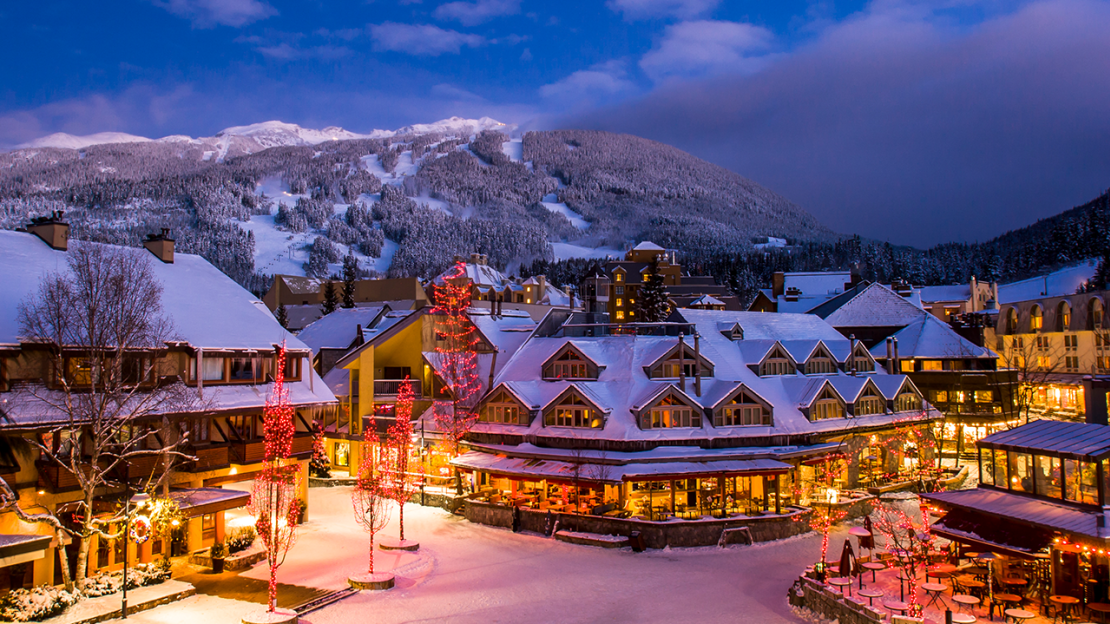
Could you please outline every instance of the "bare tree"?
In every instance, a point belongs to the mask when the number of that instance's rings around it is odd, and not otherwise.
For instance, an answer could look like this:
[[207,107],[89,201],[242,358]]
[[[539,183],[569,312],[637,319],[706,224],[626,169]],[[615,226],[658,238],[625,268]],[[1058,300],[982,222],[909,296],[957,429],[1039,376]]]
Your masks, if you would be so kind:
[[1050,381],[1051,377],[1061,370],[1062,352],[1052,344],[1049,336],[1042,334],[1015,334],[999,355],[1003,366],[1009,373],[1009,382],[1012,388],[1012,401],[1008,405],[1004,402],[1003,411],[1013,416],[1012,420],[1029,422],[1032,408],[1036,403],[1038,389]]
[[118,491],[127,481],[133,460],[156,457],[144,489],[156,489],[169,476],[173,460],[188,457],[178,449],[186,440],[170,417],[204,409],[199,397],[176,377],[177,371],[159,370],[157,352],[172,335],[171,323],[162,312],[160,284],[146,255],[137,250],[83,243],[68,252],[68,270],[45,275],[37,293],[20,304],[19,315],[23,336],[49,353],[46,383],[25,385],[14,392],[13,401],[28,418],[41,418],[43,435],[30,440],[39,450],[41,460],[69,473],[78,484],[81,498],[75,502],[76,527],[66,529],[80,540],[75,575],[78,588],[84,587],[91,538],[115,539],[121,536],[122,512],[99,517],[93,503],[98,496]]

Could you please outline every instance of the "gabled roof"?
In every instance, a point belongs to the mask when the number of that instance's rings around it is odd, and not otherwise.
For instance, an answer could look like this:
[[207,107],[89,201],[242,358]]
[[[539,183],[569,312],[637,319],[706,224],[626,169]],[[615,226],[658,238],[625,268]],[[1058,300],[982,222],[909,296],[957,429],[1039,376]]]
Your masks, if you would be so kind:
[[361,345],[344,355],[336,364],[335,368],[343,368],[355,361],[364,350],[381,344],[393,337],[402,330],[418,320],[427,312],[424,308],[418,310],[389,312],[389,316],[398,319],[386,329],[371,336]]
[[373,329],[389,307],[340,308],[307,326],[298,334],[298,338],[312,349],[315,354],[322,349],[348,349],[357,338],[357,327],[362,326],[366,338],[366,333]]
[[847,403],[855,403],[863,394],[865,389],[872,388],[876,394],[885,397],[879,388],[872,380],[870,376],[860,375],[854,376],[844,375],[829,377],[830,382],[842,399]]
[[936,302],[953,302],[966,301],[971,298],[971,291],[970,284],[958,284],[954,285],[925,286],[920,288],[920,297],[923,302],[933,303]]
[[844,399],[830,381],[830,377],[798,377],[789,377],[783,380],[783,386],[794,399],[796,406],[802,408],[809,408],[827,386],[842,400]]
[[572,393],[576,394],[591,404],[594,408],[603,413],[609,413],[611,409],[604,405],[597,395],[590,391],[588,385],[582,385],[575,382],[568,382],[566,386],[560,392],[545,403],[541,405],[541,410],[545,411],[557,403],[564,399],[567,395]]
[[[161,301],[164,315],[171,319],[176,338],[194,347],[209,350],[269,350],[285,341],[290,350],[307,351],[307,346],[281,326],[262,302],[202,257],[190,254],[176,253],[172,264],[163,263],[143,248],[135,248],[136,257],[150,260],[153,275],[162,287]],[[19,345],[21,335],[18,313],[19,304],[36,294],[43,277],[50,272],[69,272],[68,253],[50,248],[34,234],[0,230],[0,322],[0,344]],[[99,244],[73,240],[70,247]]]
[[657,245],[650,241],[643,241],[634,247],[633,250],[642,251],[666,251],[662,246]]
[[904,327],[926,313],[887,287],[877,283],[869,285],[845,301],[824,317],[827,322],[834,327]]
[[555,352],[542,363],[542,366],[545,367],[552,363],[555,359],[565,352],[572,351],[585,360],[591,363],[600,369],[604,367],[601,364],[582,351],[582,349],[573,342],[567,342],[566,344]]
[[[989,349],[975,345],[961,336],[945,323],[931,314],[925,313],[894,334],[893,337],[898,339],[898,353],[900,357],[925,358],[985,358],[994,359],[998,356]],[[874,358],[886,358],[886,343],[879,343],[869,351]]]
[[691,407],[698,407],[703,405],[700,402],[692,397],[673,383],[663,383],[653,388],[648,386],[642,394],[638,397],[634,398],[631,407],[633,411],[641,411],[654,403],[666,394],[674,394],[678,396]]

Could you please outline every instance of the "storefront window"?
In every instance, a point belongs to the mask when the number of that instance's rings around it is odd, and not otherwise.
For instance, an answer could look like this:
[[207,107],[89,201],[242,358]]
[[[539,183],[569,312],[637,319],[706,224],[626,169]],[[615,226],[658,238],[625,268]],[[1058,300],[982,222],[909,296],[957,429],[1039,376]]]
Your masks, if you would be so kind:
[[350,444],[346,442],[340,442],[335,444],[335,465],[342,467],[349,467]]
[[995,484],[1000,487],[1009,487],[1008,472],[1006,460],[1006,451],[1000,450],[993,450],[994,472]]
[[1088,462],[1066,459],[1064,463],[1066,486],[1065,499],[1072,501],[1089,504],[1097,504],[1098,500],[1097,491],[1097,485],[1096,464]]
[[994,466],[992,452],[988,449],[980,452],[980,482],[985,485],[995,485],[994,470]]
[[1053,498],[1062,498],[1062,479],[1060,459],[1056,457],[1044,456],[1036,456],[1035,460],[1036,464],[1034,473],[1036,490],[1039,495],[1047,496]]
[[1030,458],[1029,454],[1011,452],[1009,456],[1010,463],[1009,468],[1009,482],[1011,490],[1022,492],[1033,492],[1033,485],[1030,472]]

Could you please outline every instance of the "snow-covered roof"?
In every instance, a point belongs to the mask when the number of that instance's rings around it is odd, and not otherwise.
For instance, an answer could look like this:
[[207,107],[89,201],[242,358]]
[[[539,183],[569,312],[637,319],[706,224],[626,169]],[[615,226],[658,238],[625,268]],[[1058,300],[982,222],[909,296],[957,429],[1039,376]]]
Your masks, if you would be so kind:
[[[695,324],[700,336],[700,354],[715,365],[713,377],[702,377],[699,395],[694,378],[685,378],[684,398],[703,408],[713,408],[723,397],[743,387],[773,407],[773,424],[769,426],[715,427],[706,418],[698,428],[641,429],[635,415],[650,404],[650,399],[670,390],[679,391],[678,379],[650,379],[645,369],[679,344],[676,336],[618,335],[597,337],[531,336],[495,376],[494,387],[503,384],[522,400],[526,409],[536,411],[548,405],[573,385],[584,397],[597,404],[606,414],[603,428],[568,429],[544,426],[539,416],[527,426],[478,423],[474,431],[545,436],[559,435],[616,440],[670,440],[760,437],[779,435],[830,433],[857,426],[894,422],[895,414],[887,414],[812,422],[799,410],[799,399],[808,385],[831,383],[852,402],[868,379],[888,376],[882,370],[859,376],[835,374],[807,377],[800,375],[761,378],[749,367],[759,361],[750,359],[747,345],[757,343],[775,344],[777,338],[806,337],[810,344],[793,341],[801,353],[811,353],[819,341],[840,357],[846,357],[850,349],[849,340],[816,316],[684,309],[678,312],[686,321]],[[541,365],[569,344],[602,366],[597,380],[542,381]],[[721,323],[737,323],[745,329],[745,340],[733,342],[717,330]],[[893,374],[891,383],[878,386],[885,397],[884,387],[900,387],[906,377]],[[898,414],[898,419],[921,418],[923,414]],[[691,341],[687,338],[687,348],[693,352]],[[934,417],[931,408],[924,417]]]
[[702,295],[689,304],[689,306],[701,305],[712,306],[724,306],[725,304],[719,300],[709,295]]
[[298,338],[316,353],[323,349],[345,349],[351,346],[357,335],[357,327],[362,326],[365,334],[372,329],[378,329],[374,325],[378,317],[382,315],[384,307],[340,308],[307,326],[298,334]]
[[825,317],[829,325],[836,327],[904,327],[927,313],[889,288],[880,284],[874,283],[867,286],[857,294],[846,301]]
[[851,282],[852,277],[850,271],[842,272],[790,272],[784,274],[784,289],[796,288],[804,294],[813,295],[826,295],[844,292],[845,284]]
[[632,250],[641,251],[664,251],[666,250],[662,247],[649,241],[643,241],[635,246]]
[[521,457],[507,457],[502,455],[471,451],[453,460],[452,464],[468,470],[479,470],[512,476],[541,477],[551,479],[574,479],[576,475],[583,480],[614,482],[682,477],[709,474],[763,474],[786,473],[791,465],[772,459],[719,459],[712,461],[661,461],[612,464],[569,458],[563,461],[551,459],[536,459]]
[[[925,358],[987,358],[994,359],[998,356],[989,349],[975,345],[961,336],[945,323],[931,314],[925,313],[892,336],[898,340],[898,352],[900,357]],[[886,345],[882,342],[873,347],[870,351],[874,358],[886,358]]]
[[1093,277],[1097,268],[1097,260],[1088,260],[1079,264],[1054,271],[1049,274],[998,286],[1000,303],[1012,303],[1045,297],[1073,295],[1079,286]]
[[986,488],[928,493],[920,495],[923,499],[938,502],[947,507],[956,507],[1049,529],[1067,531],[1101,539],[1106,539],[1105,529],[1099,529],[1099,521],[1104,517],[1102,511],[1087,511],[1066,504],[1031,498],[1027,496]]
[[[144,249],[134,249],[136,256],[150,261],[154,275],[162,285],[162,305],[164,314],[172,320],[175,337],[193,347],[209,350],[269,350],[285,341],[290,350],[307,350],[307,346],[294,335],[283,329],[263,303],[203,258],[196,255],[177,253],[172,264],[163,263]],[[18,305],[36,294],[42,279],[49,272],[69,272],[67,252],[52,249],[34,234],[11,231],[0,231],[0,289],[0,344],[18,345],[21,335],[18,319]],[[71,247],[96,244],[71,240]]]
[[[472,284],[480,287],[484,286],[498,290],[503,290],[506,286],[515,285],[507,276],[493,267],[484,264],[466,263],[464,267],[464,275]],[[444,282],[446,276],[454,274],[455,269],[452,267],[434,278],[433,283],[441,286]]]

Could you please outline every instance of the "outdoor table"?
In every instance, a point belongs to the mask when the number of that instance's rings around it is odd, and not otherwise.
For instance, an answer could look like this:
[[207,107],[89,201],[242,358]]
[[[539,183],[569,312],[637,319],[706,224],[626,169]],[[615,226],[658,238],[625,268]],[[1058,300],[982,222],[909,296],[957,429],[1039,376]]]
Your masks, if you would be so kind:
[[893,613],[897,611],[899,615],[904,615],[909,608],[907,604],[903,602],[883,602],[884,606]]
[[1036,615],[1029,611],[1021,609],[1008,609],[1004,611],[1006,617],[1015,622],[1023,622],[1032,618]]
[[1078,599],[1071,596],[1061,595],[1053,595],[1048,597],[1052,603],[1056,604],[1059,612],[1065,613],[1069,615],[1074,615],[1075,605],[1079,603]]
[[969,579],[960,579],[959,584],[971,593],[981,593],[986,586],[984,582],[978,580],[967,578]]
[[974,615],[959,613],[952,614],[951,622],[954,624],[974,624],[977,622],[977,618]]
[[848,595],[851,596],[851,589],[852,579],[849,577],[836,577],[828,579],[829,584],[840,588],[842,595],[846,589],[843,588],[847,587]]
[[924,608],[935,605],[939,600],[942,605],[946,606],[943,600],[943,592],[947,590],[948,586],[938,583],[924,583],[920,586],[929,594],[929,599]]
[[885,570],[887,566],[885,564],[878,562],[867,562],[860,564],[863,569],[872,571],[872,582],[876,582],[876,572],[880,570]]
[[957,566],[947,563],[941,563],[934,566],[930,566],[927,574],[930,575],[935,572],[938,573],[946,573],[950,574],[955,572],[958,570]]
[[1087,608],[1091,611],[1099,614],[1101,620],[1104,624],[1107,620],[1107,613],[1110,613],[1110,604],[1104,603],[1088,603]]
[[962,612],[965,606],[970,611],[975,606],[980,604],[980,599],[974,596],[963,594],[957,594],[952,597],[953,602],[959,605],[959,610]]
[[972,566],[964,569],[965,572],[974,576],[977,578],[980,578],[988,574],[989,571],[988,568],[981,566]]
[[873,606],[873,599],[883,596],[883,592],[881,590],[873,589],[866,589],[858,592],[859,596],[869,599],[869,606]]

